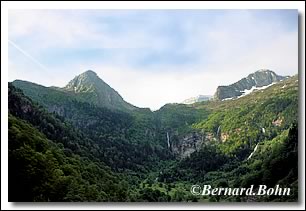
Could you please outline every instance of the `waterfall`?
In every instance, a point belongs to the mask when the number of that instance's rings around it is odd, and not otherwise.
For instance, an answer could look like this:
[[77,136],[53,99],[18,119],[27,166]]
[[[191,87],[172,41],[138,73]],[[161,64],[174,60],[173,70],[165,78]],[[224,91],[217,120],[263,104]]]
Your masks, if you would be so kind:
[[217,137],[219,137],[220,129],[221,129],[221,125],[220,124],[217,130]]
[[258,142],[254,149],[252,153],[251,153],[247,159],[248,160],[251,158],[256,151],[258,147],[258,143],[259,144]]
[[170,139],[168,131],[167,133],[167,138],[168,148],[170,148]]

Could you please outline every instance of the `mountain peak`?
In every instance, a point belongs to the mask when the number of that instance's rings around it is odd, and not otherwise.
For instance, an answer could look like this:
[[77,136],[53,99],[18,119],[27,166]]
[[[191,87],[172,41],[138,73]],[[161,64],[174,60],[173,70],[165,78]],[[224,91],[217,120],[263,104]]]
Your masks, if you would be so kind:
[[63,88],[66,91],[71,92],[81,97],[86,99],[86,101],[97,105],[101,107],[105,107],[114,109],[125,110],[133,110],[135,107],[128,103],[124,101],[117,91],[116,91],[106,83],[100,78],[98,76],[93,70],[88,70],[75,77]]
[[99,77],[96,72],[95,72],[91,70],[88,70],[75,77],[76,80],[76,78],[80,80],[84,83],[84,82],[87,83],[95,83],[99,81],[102,81],[101,77],[100,79]]
[[95,72],[92,70],[88,70],[81,74],[82,75],[93,75],[97,76],[96,72]]
[[268,69],[260,69],[258,70],[254,73],[259,72],[273,72],[274,73],[272,70]]
[[263,88],[272,84],[288,78],[288,77],[278,75],[274,72],[272,70],[266,69],[260,69],[255,72],[250,74],[246,77],[230,85],[226,86],[219,86],[214,96],[215,99],[220,100],[231,99],[243,96],[247,93],[251,92],[251,90],[254,90],[258,88]]
[[100,83],[105,84],[105,82],[100,79],[97,74],[93,71],[92,70],[88,70],[78,75],[67,84],[64,88],[64,89],[68,91],[79,92],[91,92],[96,87],[94,86],[99,86]]

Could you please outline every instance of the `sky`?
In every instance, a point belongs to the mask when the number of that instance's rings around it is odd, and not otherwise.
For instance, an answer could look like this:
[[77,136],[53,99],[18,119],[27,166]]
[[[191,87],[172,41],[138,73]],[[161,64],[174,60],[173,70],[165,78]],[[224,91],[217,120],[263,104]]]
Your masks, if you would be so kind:
[[94,70],[98,76],[118,92],[128,102],[140,107],[148,107],[155,110],[167,103],[179,103],[188,98],[200,95],[213,95],[218,85],[228,85],[260,69],[270,69],[281,75],[293,75],[298,73],[298,10],[136,10],[62,10],[9,10],[8,31],[9,82],[18,79],[30,81],[46,86],[54,86],[63,87],[75,76],[87,70]]

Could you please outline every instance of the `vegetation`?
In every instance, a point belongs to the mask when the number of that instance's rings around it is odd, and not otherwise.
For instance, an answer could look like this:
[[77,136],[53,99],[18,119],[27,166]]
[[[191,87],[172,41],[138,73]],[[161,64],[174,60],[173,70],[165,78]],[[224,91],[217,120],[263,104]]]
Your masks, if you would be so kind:
[[[298,88],[297,75],[274,85],[264,90],[260,90],[235,100],[202,102],[191,105],[169,104],[154,112],[147,109],[124,110],[98,106],[94,103],[86,102],[75,94],[20,81],[9,84],[9,201],[157,201],[161,202],[178,201],[202,202],[213,201],[297,201],[298,197]],[[291,196],[244,196],[240,197],[226,196],[211,197],[193,196],[190,192],[190,187],[195,184],[200,185],[209,184],[213,187],[248,187],[253,184],[257,188],[261,183],[273,188],[276,184],[293,189]],[[186,157],[180,157],[173,153],[173,141],[183,149],[189,147],[182,140],[187,134],[196,134],[202,140],[194,139],[200,145]]]
[[79,155],[65,149],[61,143],[55,143],[49,140],[40,132],[32,126],[24,121],[9,115],[9,201],[58,201],[125,201],[127,198],[127,184],[121,180],[118,176],[113,174],[107,166],[99,161],[90,159]]

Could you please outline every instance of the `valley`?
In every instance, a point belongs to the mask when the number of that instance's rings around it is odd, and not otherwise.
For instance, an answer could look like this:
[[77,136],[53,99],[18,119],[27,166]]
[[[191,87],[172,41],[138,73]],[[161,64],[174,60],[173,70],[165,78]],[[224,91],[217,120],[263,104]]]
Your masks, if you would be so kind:
[[[47,87],[26,81],[16,80],[9,84],[9,201],[74,201],[173,202],[186,201],[190,202],[243,201],[298,201],[298,106],[299,102],[298,75],[289,77],[280,76],[269,70],[257,71],[229,86],[218,86],[215,96],[184,104],[167,104],[153,112],[147,108],[139,108],[125,101],[120,94],[103,81],[94,71],[89,70],[74,78],[64,87]],[[190,187],[196,184],[201,186],[208,184],[214,187],[230,187],[234,188],[254,186],[255,190],[262,184],[272,187],[279,185],[291,188],[292,192],[291,196],[199,196],[191,194]]]

